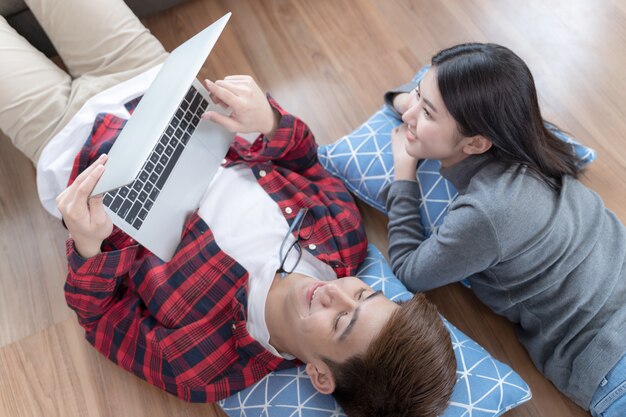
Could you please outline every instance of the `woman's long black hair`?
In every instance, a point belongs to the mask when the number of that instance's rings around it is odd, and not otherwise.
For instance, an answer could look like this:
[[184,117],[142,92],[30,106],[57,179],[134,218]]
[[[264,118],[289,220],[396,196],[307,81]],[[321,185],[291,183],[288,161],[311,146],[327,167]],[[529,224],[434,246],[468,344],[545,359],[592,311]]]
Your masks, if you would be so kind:
[[524,164],[537,176],[553,188],[560,189],[561,179],[565,174],[576,178],[579,173],[578,162],[571,145],[555,137],[545,126],[540,112],[534,80],[530,71],[522,59],[506,47],[494,44],[469,43],[455,46],[441,51],[432,58],[432,64],[435,70],[439,89],[446,107],[457,123],[460,133],[466,136],[482,135],[492,141],[491,153],[500,161]]

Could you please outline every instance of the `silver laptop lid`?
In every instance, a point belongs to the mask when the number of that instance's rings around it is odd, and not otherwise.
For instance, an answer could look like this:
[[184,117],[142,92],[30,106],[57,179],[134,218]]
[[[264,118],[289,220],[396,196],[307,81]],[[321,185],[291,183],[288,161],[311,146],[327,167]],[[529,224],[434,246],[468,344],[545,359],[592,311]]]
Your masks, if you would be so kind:
[[118,188],[133,181],[161,135],[218,39],[231,15],[230,11],[211,25],[172,51],[149,88],[146,92],[109,152],[105,171],[92,192],[92,196]]

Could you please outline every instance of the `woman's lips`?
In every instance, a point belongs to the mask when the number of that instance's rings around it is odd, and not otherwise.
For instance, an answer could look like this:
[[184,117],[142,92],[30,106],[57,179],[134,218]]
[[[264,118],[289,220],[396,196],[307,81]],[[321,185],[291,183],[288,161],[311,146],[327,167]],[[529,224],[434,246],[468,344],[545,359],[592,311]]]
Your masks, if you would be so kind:
[[408,141],[413,142],[417,140],[417,138],[415,134],[409,129],[407,129],[407,131],[406,136]]

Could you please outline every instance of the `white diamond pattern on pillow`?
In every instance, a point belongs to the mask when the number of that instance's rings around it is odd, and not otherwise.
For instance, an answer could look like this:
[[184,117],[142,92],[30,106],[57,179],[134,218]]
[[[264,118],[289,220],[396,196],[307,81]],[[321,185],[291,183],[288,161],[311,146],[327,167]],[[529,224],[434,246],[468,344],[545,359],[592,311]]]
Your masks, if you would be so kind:
[[321,163],[327,170],[343,179],[350,190],[378,209],[384,212],[384,206],[381,202],[380,191],[393,180],[393,163],[389,167],[388,158],[391,153],[391,144],[390,137],[392,128],[400,124],[395,115],[384,107],[372,117],[369,122],[364,124],[349,136],[354,140],[340,140],[324,147],[325,152],[318,152]]
[[[444,319],[445,324],[450,332],[457,360],[457,382],[449,406],[441,417],[496,417],[531,398],[530,390],[521,377],[506,365],[496,360],[479,345]],[[230,417],[344,417],[345,415],[331,396],[319,394],[312,386],[303,366],[302,367],[272,373],[256,384],[218,403]],[[373,245],[369,245],[367,258],[357,274],[362,279],[375,289],[383,291],[387,297],[395,301],[406,300],[412,296],[392,273],[384,257]]]
[[393,180],[393,159],[389,165],[389,156],[391,156],[391,144],[390,140],[391,130],[401,123],[389,109],[382,108],[371,117],[366,123],[350,134],[331,144],[319,147],[318,154],[321,164],[331,173],[343,179],[349,190],[368,203],[381,211],[385,211],[380,193],[384,187]]

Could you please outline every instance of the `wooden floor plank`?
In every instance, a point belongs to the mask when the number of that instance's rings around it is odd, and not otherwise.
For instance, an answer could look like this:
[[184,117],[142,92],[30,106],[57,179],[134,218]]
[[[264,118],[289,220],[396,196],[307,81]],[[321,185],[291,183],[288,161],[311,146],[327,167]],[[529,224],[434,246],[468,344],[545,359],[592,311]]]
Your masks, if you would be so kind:
[[84,339],[82,329],[73,318],[0,349],[0,369],[10,377],[0,377],[0,416],[50,416],[103,417],[127,416],[140,417],[165,417],[178,416],[185,417],[216,416],[224,414],[213,404],[192,404],[183,402],[121,369],[98,353]]
[[13,147],[8,139],[0,134],[0,318],[0,347],[13,342],[70,317],[62,290],[66,268],[64,245],[66,232],[58,222],[53,221],[40,205],[36,195],[35,172],[30,162]]

